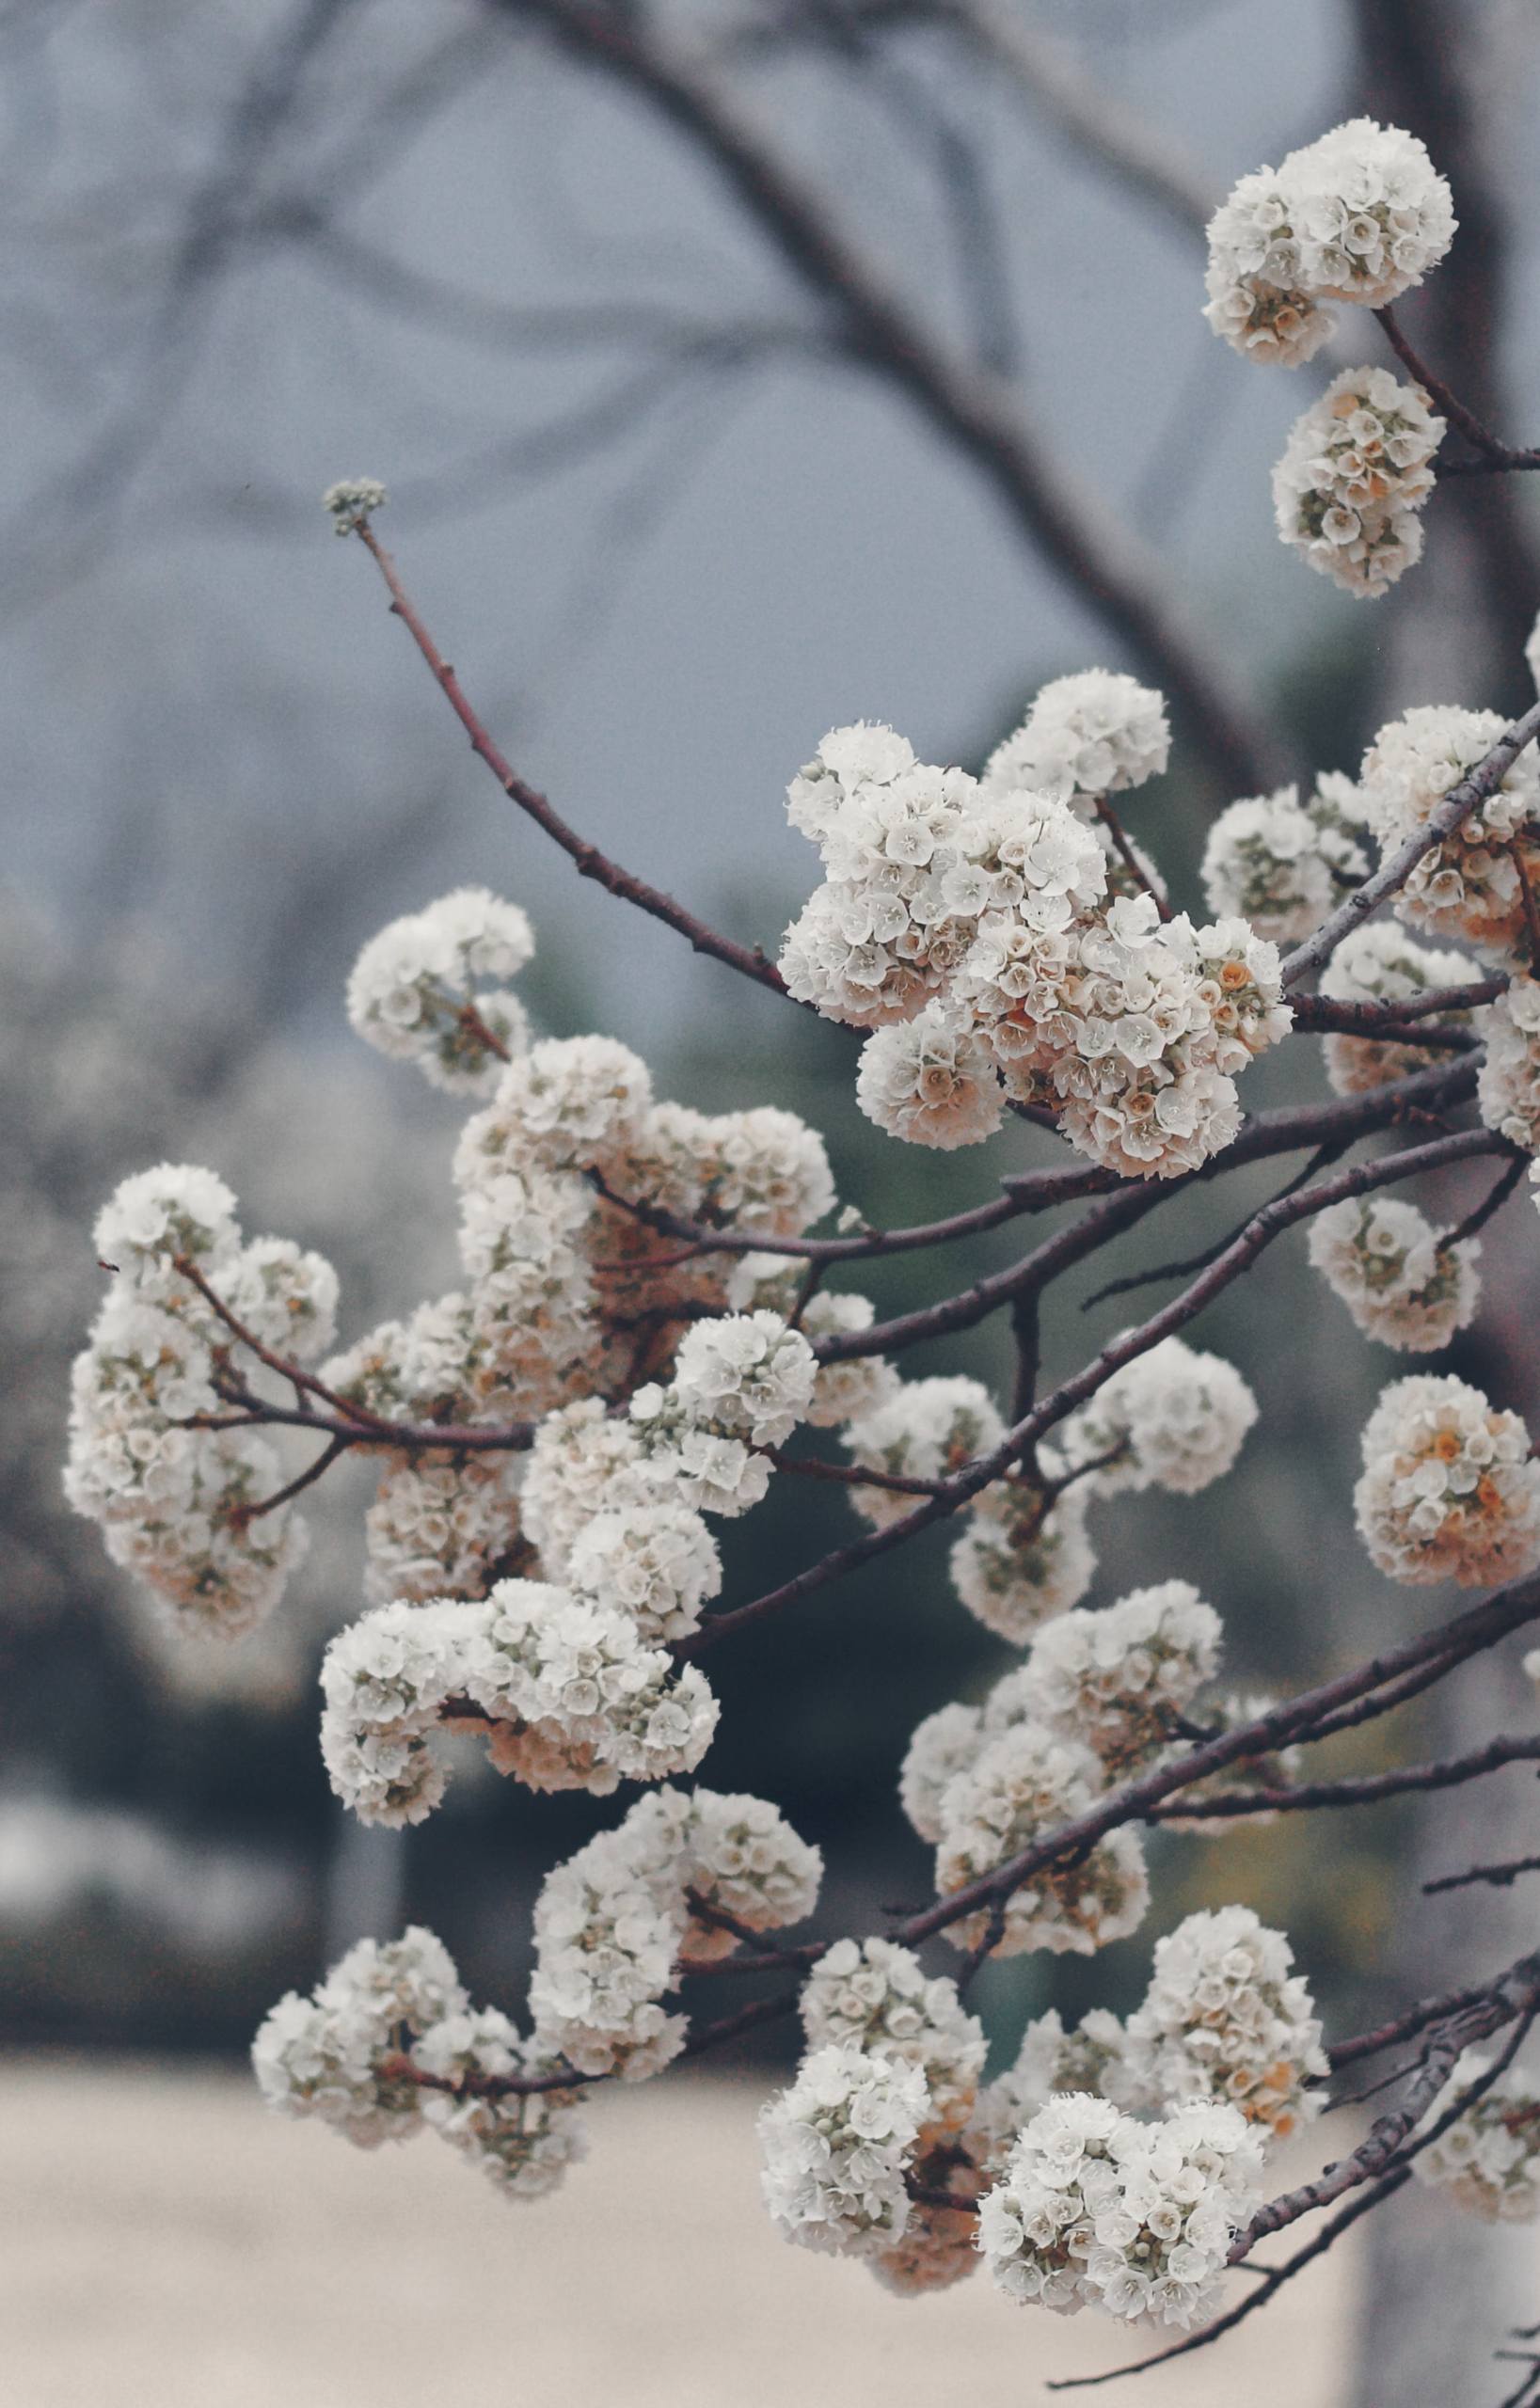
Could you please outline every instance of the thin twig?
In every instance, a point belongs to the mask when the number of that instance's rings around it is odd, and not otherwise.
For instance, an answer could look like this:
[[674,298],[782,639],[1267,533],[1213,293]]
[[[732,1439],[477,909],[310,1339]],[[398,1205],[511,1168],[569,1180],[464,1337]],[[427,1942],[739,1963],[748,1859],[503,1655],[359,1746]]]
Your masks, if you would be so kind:
[[401,619],[468,737],[473,751],[486,765],[511,800],[544,830],[572,860],[579,874],[684,935],[695,951],[720,960],[759,985],[784,997],[787,991],[780,974],[759,949],[745,947],[718,933],[670,895],[620,865],[570,827],[544,796],[518,774],[496,744],[468,700],[452,665],[446,661],[406,591],[392,560],[380,544],[367,519],[357,525],[357,534],[374,561],[389,593],[391,612]]
[[1363,925],[1379,905],[1403,887],[1415,866],[1499,787],[1514,761],[1540,734],[1539,701],[1511,725],[1468,774],[1450,788],[1421,826],[1304,942],[1286,958],[1282,966],[1284,987],[1290,988],[1329,958],[1344,936]]
[[1463,1872],[1431,1879],[1421,1884],[1424,1896],[1479,1884],[1485,1884],[1497,1887],[1511,1887],[1517,1877],[1528,1873],[1540,1871],[1540,1856],[1527,1856],[1491,1864],[1474,1866]]

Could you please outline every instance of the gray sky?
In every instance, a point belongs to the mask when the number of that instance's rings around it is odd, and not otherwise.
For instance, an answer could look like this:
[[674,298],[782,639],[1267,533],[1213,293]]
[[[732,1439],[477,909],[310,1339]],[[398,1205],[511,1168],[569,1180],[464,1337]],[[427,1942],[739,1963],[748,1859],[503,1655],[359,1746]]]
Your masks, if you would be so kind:
[[[513,823],[386,612],[362,553],[330,540],[315,497],[338,474],[378,473],[399,497],[380,529],[467,685],[517,761],[582,829],[643,871],[773,940],[784,902],[812,884],[813,855],[783,827],[780,790],[831,722],[890,717],[929,755],[968,757],[1033,680],[1119,653],[1008,529],[981,483],[887,390],[851,371],[785,357],[684,391],[618,445],[535,483],[509,483],[486,461],[521,428],[566,425],[637,366],[622,353],[463,342],[377,306],[349,276],[289,242],[241,253],[163,394],[120,510],[87,510],[87,564],[68,508],[40,569],[13,554],[5,636],[9,874],[87,929],[130,913],[200,974],[240,974],[274,931],[252,895],[298,875],[336,907],[339,988],[351,944],[379,918],[473,876],[521,895],[620,1012],[659,1030],[708,1006],[712,973],[667,954]],[[1202,325],[1200,254],[1129,202],[1006,93],[927,71],[930,90],[976,135],[1004,226],[1028,406],[1059,450],[1133,516],[1231,657],[1260,672],[1306,631],[1356,626],[1355,610],[1275,543],[1267,470],[1311,385],[1240,363]],[[9,179],[24,198],[14,260],[7,518],[72,463],[143,382],[144,330],[161,296],[168,248],[252,57],[294,10],[101,1],[68,11],[15,79]],[[503,306],[651,299],[702,316],[806,322],[806,306],[708,178],[637,111],[534,43],[493,42],[473,59],[467,85],[406,142],[391,141],[339,223],[379,253]],[[1178,141],[1218,186],[1333,120],[1345,61],[1342,0],[1022,4],[1024,17],[1077,39],[1095,71]],[[763,77],[754,100],[913,296],[955,308],[954,264],[910,135],[834,70]],[[312,98],[263,176],[269,199],[332,175],[403,69],[480,11],[376,3],[317,68]]]

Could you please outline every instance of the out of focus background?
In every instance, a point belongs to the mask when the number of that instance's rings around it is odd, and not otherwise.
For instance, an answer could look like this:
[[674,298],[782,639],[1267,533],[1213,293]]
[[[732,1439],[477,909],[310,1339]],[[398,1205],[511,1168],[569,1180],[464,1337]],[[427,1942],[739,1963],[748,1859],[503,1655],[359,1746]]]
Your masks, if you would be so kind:
[[[344,1827],[318,1761],[314,1670],[327,1633],[357,1611],[365,1476],[346,1466],[311,1503],[317,1545],[277,1624],[233,1650],[191,1649],[150,1616],[58,1497],[68,1367],[98,1299],[90,1222],[118,1179],[157,1158],[208,1162],[237,1189],[244,1224],[319,1245],[342,1271],[346,1337],[452,1283],[451,1108],[348,1038],[341,992],[358,943],[388,918],[473,880],[523,902],[541,942],[523,990],[545,1034],[612,1028],[649,1054],[659,1090],[709,1108],[770,1101],[824,1131],[842,1194],[880,1225],[947,1211],[1055,1146],[1024,1127],[962,1158],[893,1147],[853,1112],[853,1035],[788,1012],[577,879],[470,757],[356,547],[332,543],[317,498],[339,476],[380,476],[392,498],[379,530],[499,740],[581,831],[742,940],[771,949],[814,883],[815,856],[784,824],[782,789],[831,723],[886,718],[927,757],[976,765],[1047,677],[1102,661],[1172,693],[1173,766],[1129,815],[1187,900],[1208,819],[1237,794],[1356,762],[1377,723],[1414,701],[1519,706],[1540,587],[1540,519],[1521,479],[1466,479],[1433,499],[1426,562],[1379,604],[1341,596],[1275,541],[1267,474],[1290,422],[1336,366],[1384,353],[1373,321],[1348,310],[1332,354],[1294,375],[1244,365],[1202,324],[1203,221],[1236,175],[1359,112],[1418,131],[1453,183],[1461,230],[1449,261],[1403,311],[1423,353],[1516,442],[1540,437],[1540,28],[1532,0],[37,0],[0,10],[0,168],[7,202],[0,542],[7,818],[1,905],[0,2033],[21,2052],[5,2096],[48,2210],[11,2267],[36,2320],[48,2234],[56,2273],[118,2243],[84,2208],[99,2135],[179,2134],[176,2178],[121,2193],[124,2217],[198,2194],[210,2156],[248,2208],[310,2179],[315,2134],[257,2129],[201,2064],[238,2057],[265,2008],[364,1932],[431,1922],[480,1996],[517,2004],[535,1889],[605,1810],[463,1776],[432,1823],[404,1838]],[[1198,1333],[1258,1387],[1265,1418],[1235,1475],[1207,1497],[1102,1508],[1097,1602],[1180,1573],[1224,1613],[1233,1679],[1262,1688],[1312,1680],[1426,1618],[1371,1571],[1351,1531],[1357,1432],[1387,1374],[1290,1244]],[[1516,1953],[1523,1898],[1420,1901],[1425,1872],[1526,1846],[1526,1778],[1511,1771],[1421,1825],[1403,1810],[1151,1846],[1157,1913],[1103,1957],[990,1967],[977,1992],[1002,2051],[1030,2014],[1136,1997],[1153,1937],[1197,1905],[1241,1898],[1282,1925],[1337,2031]],[[926,1893],[929,1864],[897,1812],[896,1767],[919,1716],[990,1681],[1006,1657],[951,1598],[938,1536],[761,1629],[712,1671],[724,1708],[708,1778],[771,1795],[829,1856],[829,1928]],[[1498,2400],[1491,2339],[1532,2301],[1535,2253],[1398,2207],[1367,2281],[1332,2275],[1329,2353],[1293,2401]],[[1532,1416],[1533,1222],[1522,1201],[1486,1235],[1489,1308],[1450,1365]],[[729,1592],[763,1588],[853,1527],[838,1494],[802,1489],[727,1530]],[[93,2388],[91,2342],[49,2317],[22,2404],[180,2399],[172,2318],[119,2383]],[[313,2382],[278,2359],[200,2359],[192,2399],[348,2408],[363,2396],[317,2318]],[[1421,1722],[1430,1746],[1532,1711],[1510,1665],[1482,1666]],[[447,2285],[525,2249],[521,2217],[473,2187]],[[362,2175],[431,2218],[436,2178],[404,2162],[341,2171],[337,2218],[367,2212]],[[1119,1324],[1086,1281],[1046,1332],[1051,1369]],[[1206,1196],[1164,1215],[1145,1259],[1197,1250],[1218,1226]],[[330,2223],[282,2256],[275,2314],[326,2273]],[[843,2396],[897,2400],[896,2372],[849,2328]],[[926,1349],[914,1370],[1003,1372],[989,1334]],[[936,1266],[912,1255],[873,1269],[881,1309],[916,1302]],[[818,2397],[756,2357],[754,2382],[658,2399]],[[574,2400],[612,2396],[623,2339],[570,2387]],[[1017,2399],[1036,2399],[1038,2340],[1016,2320]],[[945,1257],[954,1286],[1006,1257],[984,1241]],[[1247,1101],[1276,1100],[1300,1073],[1262,1065]],[[660,2164],[675,2147],[662,2091],[647,2094]],[[906,2332],[971,2301],[890,2309]],[[1242,2387],[1272,2399],[1265,2351]]]

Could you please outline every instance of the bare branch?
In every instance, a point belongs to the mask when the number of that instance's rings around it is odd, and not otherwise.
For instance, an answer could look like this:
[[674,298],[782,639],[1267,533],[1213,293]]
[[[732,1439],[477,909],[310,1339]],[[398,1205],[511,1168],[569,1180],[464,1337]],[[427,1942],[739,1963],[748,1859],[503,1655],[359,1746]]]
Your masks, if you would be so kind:
[[1450,790],[1420,827],[1303,943],[1283,960],[1283,983],[1289,988],[1327,960],[1344,936],[1364,924],[1380,904],[1401,888],[1420,861],[1461,824],[1479,804],[1496,792],[1512,763],[1540,734],[1539,702],[1509,726],[1483,760]]

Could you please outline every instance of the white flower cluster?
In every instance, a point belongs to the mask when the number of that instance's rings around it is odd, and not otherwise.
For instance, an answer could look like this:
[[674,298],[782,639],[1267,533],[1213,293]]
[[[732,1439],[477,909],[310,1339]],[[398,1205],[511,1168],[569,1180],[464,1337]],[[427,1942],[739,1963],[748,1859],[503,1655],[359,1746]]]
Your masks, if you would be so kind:
[[1218,916],[1244,916],[1259,936],[1282,945],[1308,936],[1326,915],[1337,898],[1337,882],[1365,875],[1370,863],[1358,839],[1364,826],[1353,780],[1327,771],[1303,806],[1294,784],[1230,804],[1215,821],[1206,843],[1201,870],[1208,908]]
[[[849,1356],[818,1365],[804,1418],[811,1427],[836,1428],[869,1414],[896,1389],[899,1376],[880,1354]],[[805,1267],[795,1258],[766,1253],[740,1255],[727,1283],[726,1303],[735,1313],[769,1308],[786,1320],[796,1311]],[[815,1348],[820,1339],[864,1335],[875,1322],[873,1300],[856,1291],[819,1288],[802,1306],[797,1324]]]
[[690,1797],[666,1789],[640,1799],[617,1828],[596,1836],[546,1878],[534,1913],[537,1961],[529,1994],[536,2035],[548,2049],[584,2072],[641,2079],[662,2068],[684,2046],[686,2021],[659,2003],[675,1984],[681,1964],[721,1957],[738,1945],[735,1934],[701,1911],[711,1909],[757,1932],[781,1928],[812,1911],[821,1877],[821,1859],[766,1800],[699,1790]]
[[[1508,2068],[1441,2136],[1411,2159],[1412,2171],[1423,2184],[1445,2190],[1455,2202],[1486,2222],[1530,2223],[1540,2217],[1540,2084],[1524,2072]],[[1469,2049],[1462,2054],[1419,2130],[1431,2128],[1475,2081],[1490,2070],[1491,2060]]]
[[1005,1097],[989,1038],[946,1002],[933,999],[913,1020],[877,1029],[861,1051],[855,1095],[860,1111],[891,1136],[942,1151],[983,1142],[999,1128],[1005,1112]]
[[982,2089],[964,2137],[968,2147],[984,2172],[999,2176],[1021,2132],[1051,2099],[1067,2093],[1080,2093],[1127,2105],[1123,2027],[1118,2017],[1105,2009],[1091,2008],[1072,2031],[1066,2031],[1057,2009],[1051,2009],[1026,2025],[1015,2062]]
[[1383,368],[1344,369],[1295,422],[1272,476],[1276,520],[1279,535],[1339,586],[1361,597],[1378,596],[1421,556],[1422,533],[1419,515],[1434,487],[1433,459],[1446,431],[1446,421],[1432,411],[1421,389],[1404,386]]
[[1288,155],[1278,169],[1263,167],[1242,178],[1210,223],[1207,319],[1215,331],[1245,357],[1294,367],[1310,358],[1332,331],[1332,312],[1322,305],[1337,299],[1378,309],[1422,279],[1447,250],[1455,227],[1449,189],[1419,139],[1403,130],[1357,118]]
[[1071,804],[1082,816],[1090,814],[1101,798],[1137,786],[1165,772],[1169,755],[1170,731],[1162,696],[1127,675],[1099,668],[1056,678],[1040,689],[1021,725],[998,746],[986,764],[981,783],[985,795],[1012,795],[1025,790]]
[[1402,1351],[1426,1353],[1442,1349],[1473,1317],[1479,1298],[1479,1241],[1463,1240],[1451,1246],[1414,1204],[1377,1194],[1331,1206],[1312,1219],[1309,1241],[1309,1258],[1366,1335]]
[[667,1481],[688,1505],[724,1516],[738,1515],[762,1499],[768,1486],[770,1466],[761,1450],[778,1447],[806,1415],[817,1385],[817,1362],[806,1338],[769,1310],[695,1323],[679,1344],[673,1381],[666,1386],[651,1382],[634,1391],[628,1404],[630,1425],[657,1480]]
[[1421,1585],[1453,1579],[1466,1587],[1517,1576],[1540,1562],[1540,1465],[1531,1455],[1529,1434],[1517,1413],[1495,1409],[1481,1391],[1453,1376],[1413,1375],[1385,1388],[1361,1435],[1364,1470],[1354,1493],[1357,1528],[1377,1568],[1402,1583]]
[[432,1450],[387,1454],[377,1494],[365,1517],[366,1592],[372,1603],[423,1602],[447,1596],[482,1596],[491,1587],[496,1568],[517,1540],[521,1457],[494,1450],[450,1455]]
[[874,1938],[861,1943],[842,1939],[818,1960],[801,1995],[801,2016],[810,2049],[845,2044],[921,2071],[929,2094],[921,2147],[931,2146],[966,2124],[975,2101],[986,2047],[982,2025],[962,2008],[955,1983],[945,1977],[927,1978],[916,1956],[896,1943]]
[[911,2211],[904,2176],[931,2109],[923,2074],[916,2067],[844,2043],[819,2048],[803,2060],[793,2085],[767,2104],[758,2117],[763,2194],[772,2220],[785,2238],[800,2245],[836,2255],[879,2254],[902,2240]]
[[435,2129],[511,2197],[532,2198],[548,2194],[587,2149],[577,2088],[562,2087],[528,2093],[496,2090],[494,2083],[557,2071],[556,2061],[495,2009],[472,2009],[447,1952],[431,1932],[410,1925],[401,1940],[385,1945],[365,1939],[348,1952],[309,1999],[291,1992],[272,2009],[256,2036],[251,2055],[259,2085],[269,2105],[289,2115],[319,2117],[361,2147]]
[[1506,989],[1484,1013],[1485,1057],[1478,1077],[1478,1106],[1484,1124],[1531,1153],[1540,1153],[1540,978],[1515,974]]
[[[241,1636],[270,1613],[305,1552],[307,1530],[288,1504],[268,1505],[282,1484],[276,1450],[251,1430],[188,1427],[198,1416],[222,1417],[214,1372],[242,1344],[179,1264],[188,1263],[214,1288],[256,1342],[303,1364],[330,1343],[337,1296],[336,1273],[321,1257],[278,1238],[243,1243],[230,1193],[214,1174],[198,1166],[165,1164],[124,1180],[97,1219],[96,1249],[117,1276],[73,1370],[66,1494],[73,1508],[101,1525],[108,1552],[187,1628],[229,1639]],[[242,1376],[261,1378],[259,1360],[242,1349]]]
[[650,1073],[639,1055],[620,1041],[597,1035],[540,1041],[503,1069],[488,1107],[467,1124],[456,1163],[456,1176],[468,1188],[506,1170],[525,1176],[532,1168],[555,1173],[601,1169],[623,1160],[652,1102]]
[[1045,1104],[1058,1113],[1063,1132],[1081,1151],[1129,1178],[1169,1177],[1196,1168],[1230,1142],[1240,1124],[1234,1076],[1290,1028],[1277,949],[1233,917],[1197,930],[1184,914],[1163,923],[1151,895],[1122,895],[1064,937],[1037,938],[1008,913],[987,916],[951,987],[989,1036],[1008,1094],[1019,1102]]
[[1040,2109],[1013,2148],[999,2182],[978,2201],[978,2243],[994,2282],[1011,2298],[1071,2315],[1079,2307],[1096,2306],[1130,2324],[1173,2325],[1183,2331],[1215,2314],[1230,2245],[1262,2199],[1262,2160],[1256,2142],[1235,2109],[1203,2099],[1155,2124],[1139,2124],[1104,2099],[1072,2092]]
[[[848,1425],[844,1441],[855,1465],[897,1478],[940,1480],[995,1447],[1004,1435],[1004,1424],[987,1390],[972,1377],[961,1375],[900,1382],[868,1413]],[[913,1493],[858,1485],[849,1492],[856,1511],[875,1529],[883,1529],[911,1512],[919,1500]]]
[[819,843],[828,877],[786,938],[780,964],[792,993],[828,1016],[871,1029],[857,1076],[858,1105],[891,1135],[945,1149],[978,1142],[998,1127],[1006,1101],[1052,1110],[1073,1145],[1127,1177],[1171,1176],[1198,1166],[1232,1139],[1240,1120],[1233,1077],[1291,1026],[1275,948],[1237,917],[1198,930],[1185,916],[1164,921],[1152,893],[1129,890],[1125,863],[1094,810],[1100,799],[1164,768],[1169,737],[1161,699],[1130,680],[1097,670],[1047,688],[976,784],[960,771],[923,768],[890,729],[837,729],[788,790],[791,819]]
[[[816,1907],[823,1863],[818,1848],[802,1841],[774,1806],[752,1795],[716,1793],[697,1788],[691,1795],[687,1865],[689,1890],[697,1900],[759,1933],[780,1930],[804,1919]],[[732,1932],[692,1911],[687,1930],[687,1954],[697,1962],[730,1954],[738,1943]]]
[[1302,1976],[1292,1973],[1293,1955],[1285,1936],[1263,1925],[1250,1908],[1232,1906],[1193,1913],[1155,1945],[1151,1980],[1144,1999],[1125,2027],[1121,2078],[1127,2094],[1164,2112],[1198,2099],[1226,2100],[1262,2131],[1264,2141],[1284,2138],[1320,2111],[1324,2094],[1310,2086],[1329,2070],[1310,1991]]
[[[1423,948],[1390,921],[1373,921],[1344,937],[1327,963],[1319,984],[1322,996],[1340,1003],[1397,1002],[1474,982],[1481,974],[1476,963],[1464,955]],[[1329,1085],[1339,1096],[1367,1092],[1430,1068],[1448,1057],[1433,1049],[1333,1033],[1325,1039],[1324,1059]],[[1440,1025],[1467,1025],[1469,1014],[1458,1011],[1440,1017]]]
[[523,1007],[504,985],[533,957],[533,936],[523,910],[482,888],[467,888],[446,895],[421,911],[392,921],[364,945],[347,984],[347,1015],[356,1032],[389,1058],[415,1062],[433,1085],[452,1093],[477,1097],[495,1085],[507,1054],[523,1053],[529,1037]]
[[936,989],[940,974],[968,942],[979,906],[972,892],[978,879],[967,838],[978,787],[966,772],[919,764],[907,741],[886,727],[859,724],[833,731],[786,791],[790,821],[819,847],[828,877],[786,938],[780,963],[791,992],[831,1018],[871,1029],[913,1015]]
[[676,2055],[686,2037],[686,2019],[660,2004],[674,1983],[687,1920],[678,1863],[689,1822],[689,1801],[669,1790],[640,1799],[617,1828],[598,1834],[546,1877],[532,1918],[537,1955],[528,1998],[536,2034],[560,2056],[589,2075],[641,2080],[659,2070]]
[[442,1598],[419,1606],[397,1600],[364,1616],[331,1641],[323,1665],[322,1751],[335,1791],[364,1821],[394,1825],[420,1822],[440,1802],[449,1776],[432,1743],[454,1715],[488,1731],[490,1760],[537,1790],[581,1788],[605,1796],[624,1778],[655,1781],[695,1766],[709,1743],[717,1718],[716,1703],[700,1671],[643,1644],[633,1620],[621,1608],[537,1581],[503,1580],[482,1602]]
[[[1396,899],[1399,917],[1436,935],[1462,940],[1502,967],[1527,959],[1526,879],[1540,879],[1540,767],[1531,747],[1511,763],[1496,790],[1416,864]],[[1364,757],[1358,783],[1369,822],[1385,849],[1391,850],[1422,827],[1443,797],[1478,765],[1504,732],[1505,722],[1498,713],[1428,705],[1381,728]]]
[[[1085,1527],[1091,1485],[1086,1481],[1054,1499],[1050,1490],[1022,1477],[992,1483],[970,1500],[966,1524],[952,1545],[948,1570],[959,1599],[982,1624],[1014,1644],[1022,1644],[1039,1624],[1076,1605],[1090,1584],[1097,1559]],[[1039,1449],[1039,1465],[1045,1482],[1061,1474],[1064,1467],[1052,1449]]]
[[815,1386],[816,1362],[806,1338],[772,1311],[765,1310],[700,1323],[687,1332],[676,1354],[673,1381],[674,1394],[693,1424],[741,1437],[756,1447],[781,1446],[806,1414]]
[[357,477],[339,481],[326,489],[322,496],[322,506],[334,519],[334,531],[340,535],[350,533],[366,521],[372,514],[386,505],[388,499],[387,489],[379,481],[370,478]]
[[1064,1612],[1037,1634],[1022,1671],[1010,1677],[1021,1718],[1088,1747],[1100,1761],[1108,1786],[1130,1777],[1166,1749],[1193,1697],[1216,1670],[1221,1640],[1220,1618],[1189,1583],[1176,1579],[1135,1591],[1111,1608]]
[[616,1513],[627,1514],[657,1501],[660,1487],[652,1475],[640,1439],[628,1420],[608,1415],[601,1400],[594,1396],[546,1415],[536,1429],[528,1460],[521,1502],[524,1528],[550,1577],[565,1580],[574,1545],[593,1520]]
[[[1101,1765],[1089,1749],[1026,1721],[1017,1721],[998,1733],[944,1787],[934,1808],[939,1833],[936,1877],[937,1894],[947,1894],[994,1873],[1039,1839],[1092,1805],[1104,1787]],[[1010,1955],[1037,1949],[1089,1954],[1136,1929],[1148,1906],[1149,1891],[1138,1836],[1127,1827],[1115,1830],[1074,1862],[1052,1864],[1028,1877],[1003,1903],[997,1954]],[[980,1942],[994,1927],[987,1906],[947,1926],[947,1938],[963,1950]]]
[[665,1495],[657,1501],[595,1514],[574,1539],[566,1559],[566,1581],[575,1593],[626,1611],[643,1641],[652,1647],[691,1634],[699,1627],[701,1607],[719,1593],[722,1576],[719,1551],[703,1519],[690,1505]]
[[1177,1495],[1197,1495],[1230,1470],[1258,1415],[1255,1396],[1242,1374],[1224,1358],[1194,1350],[1173,1335],[1120,1367],[1064,1425],[1060,1443],[1072,1465],[1099,1465],[1088,1477],[1101,1496],[1156,1486]]

